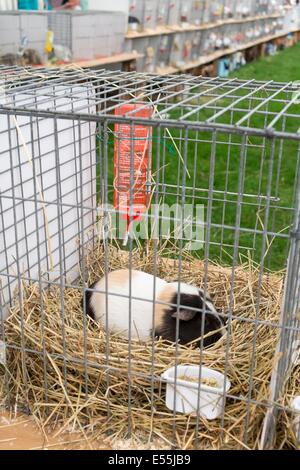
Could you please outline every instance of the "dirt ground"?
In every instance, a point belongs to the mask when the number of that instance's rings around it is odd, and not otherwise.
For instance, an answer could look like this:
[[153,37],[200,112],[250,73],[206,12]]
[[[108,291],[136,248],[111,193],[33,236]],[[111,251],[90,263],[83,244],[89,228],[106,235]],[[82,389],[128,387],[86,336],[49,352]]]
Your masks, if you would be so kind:
[[60,433],[58,428],[55,432],[44,434],[36,424],[33,417],[21,414],[16,415],[0,409],[0,450],[84,450],[132,450],[136,449],[143,450],[159,450],[170,449],[170,446],[160,440],[156,440],[150,443],[138,442],[134,442],[130,440],[122,440],[114,441],[113,444],[109,441],[107,437],[98,437],[95,441],[89,440],[87,441],[81,433],[74,433],[66,432]]
[[91,442],[87,443],[83,436],[80,434],[65,433],[57,436],[58,431],[45,435],[43,433],[35,423],[34,419],[30,416],[20,414],[15,416],[5,411],[0,411],[0,450],[63,450],[72,449],[89,450],[93,449],[98,450],[112,448],[106,444],[101,445],[97,442]]

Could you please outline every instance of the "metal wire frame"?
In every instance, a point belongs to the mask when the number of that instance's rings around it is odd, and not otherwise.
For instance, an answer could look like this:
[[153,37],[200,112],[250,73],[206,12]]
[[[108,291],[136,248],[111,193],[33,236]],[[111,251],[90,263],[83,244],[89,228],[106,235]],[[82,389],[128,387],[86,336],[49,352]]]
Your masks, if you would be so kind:
[[55,43],[61,45],[68,48],[73,55],[72,44],[73,46],[73,29],[72,18],[70,14],[64,14],[64,12],[60,12],[57,16],[56,12],[47,12],[48,28],[50,30],[54,33]]
[[[284,353],[272,380],[272,395],[268,403],[258,402],[269,411],[262,445],[270,445],[274,433],[276,416],[279,409],[286,409],[277,401],[291,366],[292,343],[300,335],[296,316],[299,308],[299,190],[299,108],[297,104],[297,85],[280,83],[196,78],[188,76],[163,77],[132,73],[64,71],[40,69],[36,71],[2,68],[1,83],[6,92],[1,97],[0,115],[7,125],[0,128],[1,137],[8,136],[8,148],[0,147],[0,160],[9,155],[10,165],[0,169],[0,177],[10,177],[11,185],[1,190],[0,207],[0,224],[7,231],[23,225],[23,234],[16,229],[16,239],[10,240],[2,234],[3,246],[0,250],[5,262],[0,274],[3,285],[9,289],[8,304],[13,300],[13,286],[17,281],[19,296],[23,281],[37,282],[41,291],[44,286],[56,285],[60,288],[62,324],[65,316],[63,295],[65,288],[87,289],[87,285],[69,282],[68,275],[78,264],[69,265],[67,247],[76,239],[80,238],[79,255],[81,272],[86,274],[85,252],[90,240],[86,240],[86,231],[94,227],[99,213],[100,196],[105,218],[111,213],[108,205],[114,187],[110,176],[111,142],[119,137],[111,128],[116,121],[129,123],[131,131],[130,197],[133,197],[134,126],[138,124],[150,125],[153,129],[152,145],[155,158],[155,180],[150,186],[156,204],[171,199],[182,205],[189,200],[193,205],[202,202],[206,205],[204,260],[204,288],[206,292],[210,259],[215,245],[223,254],[224,248],[232,248],[230,308],[226,314],[229,330],[233,320],[252,323],[254,330],[252,349],[254,361],[257,344],[257,328],[265,323],[260,317],[260,294],[263,275],[267,270],[267,243],[269,239],[282,240],[286,254],[290,251],[282,318],[278,323],[267,323],[270,328],[281,331],[277,352]],[[254,320],[242,318],[233,309],[233,292],[240,253],[247,250],[257,251],[260,247],[259,284],[257,288],[256,315]],[[58,254],[57,274],[55,279],[49,277],[50,268],[45,245],[46,222],[40,220],[41,204],[57,210],[47,222],[59,221],[51,236],[59,241],[54,251]],[[149,103],[150,98],[153,108],[160,111],[151,119],[145,120],[129,114],[123,118],[114,116],[115,109],[123,103]],[[26,180],[23,170],[26,164],[21,157],[21,143],[12,120],[15,115],[21,130],[30,129],[27,145],[31,147],[33,172]],[[292,204],[284,200],[282,179],[287,158],[292,159],[296,177],[290,183]],[[26,348],[24,344],[9,346],[24,351],[24,364],[28,353],[42,354],[44,359],[45,400],[48,401],[47,362],[45,344],[42,353]],[[258,180],[249,188],[248,162],[254,154],[259,163]],[[245,402],[249,411],[253,401],[252,394],[254,368],[252,363],[249,372],[249,389],[246,397],[236,396],[232,398]],[[209,149],[209,164],[206,170],[207,180],[205,185],[199,187],[197,176],[206,157],[203,146]],[[84,328],[84,346],[85,386],[87,391],[88,368],[101,366],[88,361],[86,355],[88,335],[85,321]],[[115,370],[110,362],[110,345],[108,336],[105,361],[107,388],[110,382],[109,371]],[[72,224],[65,217],[71,210],[76,212],[76,230],[67,237],[67,231]],[[128,394],[128,431],[131,432],[132,388],[129,379]],[[179,253],[178,283],[180,289],[181,275],[180,265],[184,256],[184,239],[180,239],[178,247]],[[150,372],[147,378],[154,387],[155,350],[153,341]],[[166,164],[176,161],[174,181],[168,182]],[[83,105],[78,86],[94,90]],[[224,180],[216,187],[221,158],[225,163]],[[157,273],[158,240],[154,240],[153,275]],[[54,124],[46,137],[41,131],[46,119]],[[128,376],[132,374],[130,332],[128,350]],[[243,217],[244,211],[252,207],[254,215],[248,223]],[[74,150],[67,161],[60,159],[70,144]],[[133,240],[129,238],[129,269],[132,269]],[[243,234],[253,235],[253,245],[243,245]],[[105,275],[110,271],[109,252],[105,251]],[[64,353],[64,386],[68,389],[66,358]],[[45,148],[45,137],[53,138],[54,148]],[[71,143],[65,144],[62,137],[66,131],[72,135]],[[65,185],[75,177],[75,188],[65,191]],[[37,231],[36,245],[29,247],[28,240]],[[245,423],[243,442],[247,445],[248,413]],[[65,167],[74,160],[73,174],[65,173]],[[239,176],[233,185],[230,175],[233,167]],[[42,163],[54,155],[53,165],[45,168]],[[45,195],[50,190],[47,197],[41,198],[37,186],[38,180]],[[33,183],[32,195],[25,194],[26,185]],[[16,248],[15,259],[8,259],[9,249]],[[35,220],[31,227],[26,226],[25,215]],[[228,372],[229,340],[226,347],[227,362],[224,373]],[[221,207],[221,217],[215,217],[215,207]],[[134,297],[129,295],[129,315]],[[66,337],[62,330],[63,346],[66,351]],[[41,315],[44,315],[43,300],[40,296]],[[226,243],[228,231],[232,235],[230,244]],[[181,214],[174,214],[173,221],[180,220]],[[38,256],[34,262],[31,254],[36,251]],[[55,182],[50,178],[51,172],[56,174]],[[73,194],[75,198],[71,203],[67,198]],[[229,210],[233,210],[234,218],[229,218]],[[92,215],[87,225],[84,217]],[[198,418],[196,427],[198,432],[201,424]],[[99,191],[97,178],[103,183]],[[178,350],[176,346],[175,357],[178,364]],[[150,398],[154,408],[154,392]],[[262,213],[262,225],[257,213]],[[97,158],[92,157],[97,147]],[[108,398],[107,411],[109,416],[110,410]],[[224,396],[231,397],[224,389]]]
[[[291,83],[262,82],[253,80],[243,81],[235,79],[203,78],[180,75],[162,77],[149,74],[101,71],[86,72],[75,70],[38,69],[22,71],[16,67],[9,68],[1,67],[1,79],[7,90],[7,104],[1,108],[3,112],[15,109],[20,113],[33,112],[37,109],[36,94],[40,89],[45,98],[38,101],[38,115],[42,117],[55,112],[57,117],[72,118],[77,116],[84,120],[100,120],[100,116],[111,116],[121,102],[132,103],[149,102],[159,109],[160,114],[169,114],[175,110],[181,114],[179,119],[164,119],[165,123],[181,125],[187,124],[202,125],[209,129],[216,128],[241,132],[245,130],[263,134],[281,137],[281,133],[291,138],[300,139],[297,134],[299,114],[293,107],[299,100],[299,85]],[[64,100],[65,96],[56,88],[60,85],[75,87],[81,80],[88,81],[94,88],[94,96],[90,98],[90,108],[97,109],[96,117],[82,114],[83,107],[80,96],[80,91],[71,90],[73,111],[67,109]],[[251,128],[253,117],[268,115],[268,122],[264,129]],[[288,133],[284,130],[279,131],[276,125],[284,118],[296,127],[295,133]],[[15,106],[13,97],[23,93],[27,95]],[[225,118],[231,110],[234,115],[232,124],[228,125]],[[268,104],[276,105],[280,108],[266,110],[263,108]],[[151,123],[160,121],[158,116],[154,116]],[[200,114],[202,110],[208,111],[210,116]],[[48,104],[55,99],[55,108]],[[250,98],[252,102],[252,109],[248,108]],[[244,125],[251,118],[250,126]],[[51,88],[47,89],[51,82]],[[184,98],[181,97],[184,90]]]

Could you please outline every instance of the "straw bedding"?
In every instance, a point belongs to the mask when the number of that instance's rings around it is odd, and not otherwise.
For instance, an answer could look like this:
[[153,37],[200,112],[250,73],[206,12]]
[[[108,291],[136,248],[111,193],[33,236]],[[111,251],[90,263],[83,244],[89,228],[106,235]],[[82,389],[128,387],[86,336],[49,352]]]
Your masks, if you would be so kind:
[[[84,319],[81,307],[82,291],[77,288],[66,288],[62,291],[64,299],[64,320],[62,320],[60,288],[54,286],[40,293],[37,284],[23,284],[22,306],[16,301],[6,326],[6,340],[10,345],[25,346],[28,351],[25,355],[18,349],[12,349],[8,358],[7,376],[11,400],[27,406],[43,427],[62,424],[64,429],[81,431],[87,440],[91,432],[94,438],[104,432],[113,440],[119,440],[128,436],[128,423],[129,415],[131,436],[139,443],[159,439],[162,446],[190,449],[197,447],[205,449],[258,449],[262,422],[267,408],[254,401],[265,403],[268,397],[268,387],[274,362],[274,351],[277,340],[276,329],[269,324],[259,324],[255,333],[254,325],[246,320],[255,318],[259,278],[259,268],[249,261],[236,268],[233,292],[233,299],[230,299],[232,269],[209,263],[208,268],[208,289],[217,307],[224,312],[228,311],[232,300],[233,310],[240,320],[232,320],[229,347],[224,339],[203,352],[202,360],[204,365],[224,373],[227,362],[227,373],[232,385],[229,394],[242,399],[227,398],[223,424],[220,419],[209,421],[201,418],[198,427],[196,418],[190,415],[174,414],[165,407],[165,387],[159,380],[160,375],[168,368],[175,364],[175,346],[158,340],[154,346],[133,341],[131,349],[131,380],[128,373],[128,342],[124,339],[112,336],[107,340],[105,333],[90,319]],[[273,324],[278,323],[283,287],[283,275],[270,273],[263,277],[259,301],[260,310],[259,318]],[[204,271],[203,261],[188,259],[182,263],[182,280],[203,287]],[[289,414],[282,414],[276,448],[295,448],[295,442]],[[104,258],[103,248],[99,247],[88,252],[89,283],[99,278],[103,274]],[[157,275],[169,280],[178,279],[178,261],[169,257],[157,256]],[[153,270],[153,252],[136,249],[132,256],[133,267],[147,271]],[[128,253],[109,247],[109,265],[111,270],[128,266]],[[199,351],[189,347],[179,347],[179,364],[199,364]],[[299,379],[295,379],[288,390],[299,389]],[[253,367],[253,383],[249,383],[249,372]],[[253,350],[253,338],[256,333],[256,351]],[[21,327],[21,312],[23,316],[23,334]],[[86,335],[82,334],[86,321]],[[131,390],[131,398],[129,402],[129,386]],[[83,366],[86,359],[89,367]],[[247,398],[251,400],[248,407]]]

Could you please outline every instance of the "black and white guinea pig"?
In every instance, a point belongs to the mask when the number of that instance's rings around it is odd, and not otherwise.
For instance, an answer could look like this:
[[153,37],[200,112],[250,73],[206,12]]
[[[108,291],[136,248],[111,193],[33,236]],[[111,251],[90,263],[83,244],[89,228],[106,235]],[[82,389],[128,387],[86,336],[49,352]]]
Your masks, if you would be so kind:
[[[204,300],[204,294],[202,290],[184,283],[180,283],[180,294],[178,290],[179,286],[178,282],[169,283],[152,275],[143,272],[132,270],[118,270],[110,273],[99,281],[93,284],[90,288],[98,291],[87,290],[85,294],[86,304],[86,313],[102,326],[106,330],[128,337],[129,333],[129,317],[130,313],[129,298],[131,291],[131,337],[146,341],[152,339],[154,286],[155,282],[154,337],[160,337],[171,342],[176,342],[176,324],[177,314],[179,318],[179,344],[186,344],[196,340],[201,337],[203,317],[206,310],[205,319],[204,334],[213,333],[204,339],[203,343],[205,348],[215,343],[226,331],[222,320],[209,297]],[[106,304],[108,308],[108,315],[106,319]],[[200,347],[201,339],[195,344]],[[130,272],[131,274],[131,290],[130,287]]]

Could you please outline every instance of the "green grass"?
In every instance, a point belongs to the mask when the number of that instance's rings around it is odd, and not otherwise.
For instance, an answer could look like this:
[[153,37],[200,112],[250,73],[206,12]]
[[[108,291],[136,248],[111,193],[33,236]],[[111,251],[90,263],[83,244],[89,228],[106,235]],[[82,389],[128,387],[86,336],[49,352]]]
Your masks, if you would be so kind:
[[241,79],[250,79],[254,78],[258,80],[272,80],[280,82],[287,82],[296,80],[300,80],[300,43],[297,43],[296,45],[283,51],[272,57],[264,57],[245,66],[238,71],[231,73],[230,77],[237,77]]
[[[152,142],[153,158],[152,170],[156,182],[164,183],[175,187],[167,186],[167,194],[160,193],[159,201],[170,205],[182,202],[184,179],[187,187],[195,187],[198,191],[186,190],[185,203],[202,203],[205,207],[205,218],[220,227],[211,227],[209,237],[211,243],[204,249],[193,252],[194,256],[205,257],[226,263],[232,263],[232,258],[235,254],[237,262],[241,262],[250,256],[253,260],[259,263],[263,255],[265,266],[273,270],[278,270],[285,267],[288,245],[287,239],[244,232],[245,229],[262,231],[266,228],[269,232],[288,234],[291,222],[291,212],[289,208],[293,206],[293,191],[297,159],[298,144],[294,141],[284,140],[276,140],[273,145],[271,140],[259,137],[247,136],[242,147],[243,136],[221,132],[216,133],[215,158],[211,159],[214,137],[213,132],[185,130],[169,129],[184,159],[191,178],[187,176],[172,141],[164,129],[154,129]],[[274,57],[262,59],[245,67],[231,75],[239,78],[246,79],[289,81],[300,79],[300,44],[280,53]],[[258,102],[244,98],[240,105],[241,110],[223,115],[220,122],[229,124],[232,118],[235,123],[243,114],[243,109],[253,108]],[[250,127],[263,128],[273,117],[255,114],[248,123]],[[113,182],[113,161],[114,137],[111,133],[108,148],[109,184]],[[296,132],[300,124],[296,119],[287,119],[284,124],[281,118],[276,127],[280,131],[283,125],[287,131]],[[215,112],[205,106],[192,120],[204,121]],[[269,178],[271,182],[271,197],[275,198],[268,207],[267,198],[258,200],[257,195],[267,196]],[[268,110],[275,113],[282,109],[282,102],[269,104]],[[231,104],[230,99],[224,98],[216,103],[223,108]],[[174,110],[169,117],[176,120],[180,117],[180,110]],[[300,106],[296,105],[291,108],[291,112],[300,115]],[[213,198],[209,200],[208,189],[214,189]],[[238,243],[239,249],[234,255],[234,240]],[[112,201],[113,191],[111,187],[108,200]],[[206,102],[198,99],[194,104],[201,105]],[[268,98],[266,92],[261,92],[259,97]],[[242,188],[243,198],[239,199],[239,188]],[[239,219],[242,231],[236,231]],[[184,146],[184,138],[188,138],[188,146]],[[213,179],[210,184],[210,175],[213,171]],[[226,189],[230,194],[223,195]],[[277,98],[285,98],[284,94]]]

